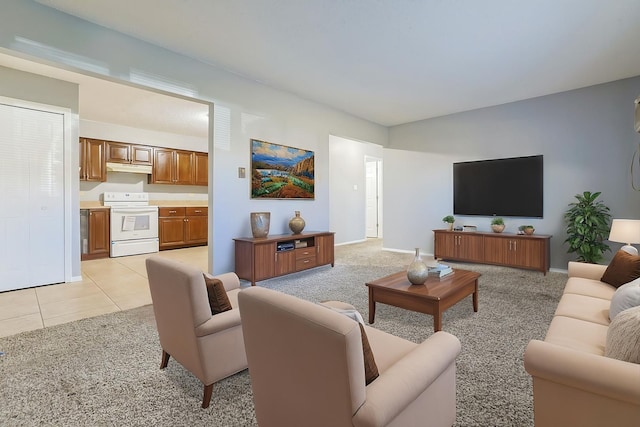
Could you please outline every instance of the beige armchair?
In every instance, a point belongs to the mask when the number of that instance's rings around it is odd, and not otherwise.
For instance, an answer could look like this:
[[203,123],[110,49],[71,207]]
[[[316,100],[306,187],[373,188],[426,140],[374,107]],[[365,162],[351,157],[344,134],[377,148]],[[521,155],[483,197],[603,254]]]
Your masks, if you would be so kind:
[[237,300],[240,289],[240,282],[234,272],[215,276],[223,282],[233,309],[212,316],[203,274],[201,271],[188,265],[156,256],[146,259],[146,266],[156,322],[162,351],[161,369],[165,368],[171,356],[193,374],[204,384],[203,409],[209,406],[213,388],[213,383],[247,368],[247,365]]
[[239,302],[257,420],[260,427],[293,426],[403,426],[452,426],[456,416],[455,360],[460,351],[460,343],[456,337],[445,332],[438,332],[419,345],[367,326],[365,330],[380,374],[378,378],[366,386],[361,332],[357,322],[328,308],[265,288],[253,287],[240,292]]

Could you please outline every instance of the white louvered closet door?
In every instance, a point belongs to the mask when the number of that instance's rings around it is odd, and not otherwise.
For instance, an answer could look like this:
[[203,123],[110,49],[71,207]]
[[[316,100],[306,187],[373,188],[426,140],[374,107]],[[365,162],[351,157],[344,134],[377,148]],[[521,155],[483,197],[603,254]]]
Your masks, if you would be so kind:
[[63,157],[64,143],[64,115],[57,113],[9,105],[0,103],[0,291],[64,282],[65,276],[64,169]]

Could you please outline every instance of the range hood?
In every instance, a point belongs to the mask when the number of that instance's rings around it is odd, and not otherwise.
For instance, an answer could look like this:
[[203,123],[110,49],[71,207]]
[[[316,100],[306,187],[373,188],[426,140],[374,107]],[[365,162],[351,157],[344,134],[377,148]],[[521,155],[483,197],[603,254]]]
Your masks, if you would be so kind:
[[152,174],[152,166],[144,165],[137,165],[106,162],[107,171],[120,172],[136,173],[147,174]]

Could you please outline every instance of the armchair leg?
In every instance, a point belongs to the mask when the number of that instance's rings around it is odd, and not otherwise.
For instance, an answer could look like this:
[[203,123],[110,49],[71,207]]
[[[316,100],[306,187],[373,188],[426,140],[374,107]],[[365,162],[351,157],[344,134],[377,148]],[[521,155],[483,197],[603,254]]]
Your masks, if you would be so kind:
[[170,356],[169,352],[168,354],[163,348],[162,355],[162,359],[160,367],[160,369],[163,369],[167,367]]
[[204,393],[203,397],[202,408],[207,408],[209,407],[213,389],[213,384],[208,384],[210,385],[204,385]]

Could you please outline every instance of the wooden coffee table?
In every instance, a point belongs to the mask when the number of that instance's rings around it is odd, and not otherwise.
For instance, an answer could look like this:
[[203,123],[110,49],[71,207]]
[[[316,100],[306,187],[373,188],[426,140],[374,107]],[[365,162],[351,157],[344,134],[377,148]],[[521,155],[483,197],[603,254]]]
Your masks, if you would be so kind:
[[374,324],[376,302],[382,303],[434,316],[434,332],[440,331],[442,327],[442,313],[449,308],[469,295],[473,295],[473,306],[474,312],[478,312],[478,283],[479,273],[454,268],[454,273],[442,278],[429,277],[423,285],[413,285],[408,281],[406,271],[399,272],[365,284],[369,289],[369,323]]

